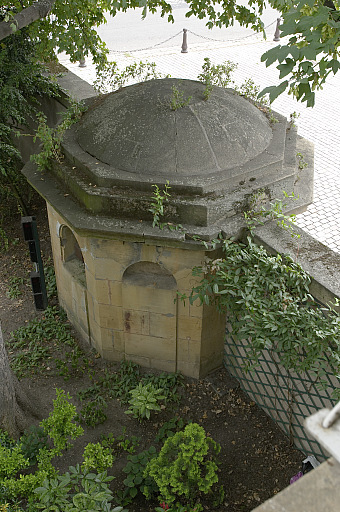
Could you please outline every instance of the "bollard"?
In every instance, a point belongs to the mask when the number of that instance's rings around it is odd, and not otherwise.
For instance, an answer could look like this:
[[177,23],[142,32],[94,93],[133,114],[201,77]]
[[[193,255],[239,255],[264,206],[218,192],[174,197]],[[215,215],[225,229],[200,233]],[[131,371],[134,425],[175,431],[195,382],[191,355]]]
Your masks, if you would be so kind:
[[82,56],[79,61],[79,67],[83,68],[86,67],[85,57],[83,56]]
[[277,42],[280,41],[280,28],[281,18],[277,18],[277,23],[273,41]]
[[181,53],[188,53],[187,47],[188,49],[187,42],[187,29],[183,29],[183,39]]

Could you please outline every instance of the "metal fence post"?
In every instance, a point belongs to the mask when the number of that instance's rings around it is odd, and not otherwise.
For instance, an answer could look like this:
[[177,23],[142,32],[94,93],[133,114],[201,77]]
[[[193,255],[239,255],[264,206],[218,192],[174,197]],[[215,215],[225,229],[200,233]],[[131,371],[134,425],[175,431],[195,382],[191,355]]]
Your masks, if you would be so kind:
[[85,57],[82,55],[79,61],[79,67],[86,67]]
[[187,29],[183,29],[183,39],[181,53],[188,53],[187,47],[188,49],[187,42]]
[[276,31],[275,29],[274,37],[273,41],[277,42],[280,41],[280,28],[281,18],[277,18]]

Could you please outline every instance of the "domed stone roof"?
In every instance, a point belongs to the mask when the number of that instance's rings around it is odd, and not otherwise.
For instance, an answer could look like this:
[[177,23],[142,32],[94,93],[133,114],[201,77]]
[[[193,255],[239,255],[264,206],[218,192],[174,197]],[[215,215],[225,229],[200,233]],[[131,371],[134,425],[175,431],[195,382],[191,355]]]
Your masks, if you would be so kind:
[[[153,185],[157,185],[162,191],[167,180],[171,188],[171,196],[164,207],[164,222],[182,223],[203,227],[209,227],[232,217],[246,208],[250,198],[255,191],[270,199],[285,190],[293,191],[299,171],[296,163],[297,145],[297,130],[287,128],[287,119],[274,112],[277,123],[271,124],[266,115],[249,101],[232,90],[215,87],[207,101],[204,97],[205,84],[189,80],[163,79],[136,84],[107,95],[92,99],[81,120],[65,133],[62,147],[65,157],[64,161],[54,166],[53,171],[66,197],[71,196],[89,213],[113,219],[151,221],[150,204],[154,200]],[[175,94],[185,105],[174,110],[169,105]]]
[[[203,95],[205,87],[202,83],[191,81],[179,81],[174,79],[154,80],[128,87],[107,96],[96,104],[84,115],[77,129],[75,138],[81,148],[101,162],[118,170],[142,176],[162,177],[171,181],[170,176],[183,177],[205,176],[230,170],[236,166],[241,166],[263,153],[268,147],[272,139],[272,130],[266,117],[260,110],[230,89],[216,89],[207,102]],[[174,85],[185,100],[191,96],[189,105],[171,111],[170,102]]]

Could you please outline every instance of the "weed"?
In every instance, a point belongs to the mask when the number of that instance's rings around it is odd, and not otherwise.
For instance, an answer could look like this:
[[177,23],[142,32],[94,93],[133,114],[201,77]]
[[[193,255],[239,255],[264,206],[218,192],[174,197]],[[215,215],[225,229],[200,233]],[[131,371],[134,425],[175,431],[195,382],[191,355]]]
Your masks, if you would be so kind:
[[300,113],[297,113],[295,110],[294,112],[290,114],[289,129],[296,127],[296,125],[295,123],[300,116]]
[[31,160],[36,163],[39,171],[41,172],[51,168],[52,161],[55,160],[60,163],[62,162],[63,156],[61,149],[61,144],[65,131],[78,121],[86,108],[83,102],[79,102],[70,99],[70,106],[65,112],[61,112],[62,122],[55,127],[50,128],[47,123],[47,117],[41,112],[37,113],[38,128],[33,139],[34,143],[38,139],[41,141],[42,149],[40,153],[31,155]]
[[11,333],[11,337],[7,344],[9,351],[11,366],[17,377],[21,378],[38,368],[41,372],[41,364],[46,358],[50,357],[51,353],[48,343],[51,342],[72,347],[76,346],[75,341],[70,332],[70,326],[67,322],[66,314],[62,310],[56,307],[48,307],[40,319],[35,318],[26,325]]
[[168,437],[172,437],[176,431],[183,429],[186,423],[182,418],[178,417],[174,417],[169,420],[169,421],[164,423],[160,428],[155,438],[155,442],[160,443],[164,443],[165,441]]
[[84,356],[84,354],[80,348],[77,346],[69,351],[64,351],[64,359],[55,359],[56,368],[59,370],[59,375],[64,377],[64,380],[67,381],[74,375],[82,375],[87,370],[89,366],[89,362],[88,358]]
[[57,296],[57,291],[56,278],[53,264],[50,264],[50,259],[46,262],[48,263],[44,268],[45,282],[47,295],[48,299],[50,299]]
[[144,384],[152,383],[155,387],[162,388],[166,403],[167,402],[180,402],[180,396],[179,389],[183,384],[183,376],[179,373],[167,373],[163,372],[159,375],[148,374],[142,377],[141,382]]
[[119,69],[117,64],[115,61],[109,62],[99,68],[98,67],[97,77],[94,83],[94,86],[99,92],[104,93],[117,90],[130,83],[135,82],[142,82],[154,79],[163,78],[164,76],[156,70],[156,64],[153,62],[135,62],[127,66],[122,70]]
[[130,390],[131,399],[129,401],[130,406],[127,411],[124,412],[127,414],[133,414],[134,418],[135,418],[141,421],[143,419],[150,419],[151,411],[159,411],[161,408],[158,402],[166,398],[162,393],[164,391],[160,388],[155,387],[152,383],[144,384],[141,381],[136,388]]
[[237,64],[230,61],[226,61],[222,64],[216,65],[212,65],[209,58],[204,58],[204,63],[202,67],[202,73],[197,77],[199,81],[203,82],[205,85],[204,96],[205,100],[208,100],[212,92],[214,85],[221,87],[227,87],[234,84],[231,78],[232,72],[237,68]]
[[152,446],[148,449],[136,455],[127,455],[128,462],[123,471],[127,475],[124,481],[125,489],[117,493],[117,499],[119,503],[125,506],[133,501],[139,491],[146,493],[152,494],[158,491],[158,489],[153,479],[145,475],[145,470],[148,464],[156,455],[156,448]]
[[130,454],[134,453],[140,442],[140,438],[134,435],[130,438],[127,436],[125,427],[122,428],[122,434],[114,438],[112,433],[106,435],[102,435],[101,440],[101,444],[105,447],[110,447],[117,451],[124,451]]
[[192,97],[193,96],[190,96],[186,99],[184,99],[184,93],[178,89],[176,85],[173,85],[171,89],[172,90],[172,94],[170,98],[170,109],[174,111],[175,111],[188,105]]
[[169,191],[171,187],[169,185],[168,179],[162,192],[156,184],[152,185],[153,190],[154,188],[152,201],[151,201],[149,210],[153,216],[153,227],[157,226],[160,227],[165,225],[160,225],[160,219],[164,214],[164,204],[168,202],[170,197]]
[[9,248],[9,240],[7,235],[4,229],[0,227],[0,252],[6,252]]
[[101,395],[97,395],[92,401],[87,403],[80,411],[79,418],[82,421],[87,425],[94,428],[96,425],[104,423],[107,419],[107,415],[105,414],[104,409],[106,409],[107,405],[106,401]]
[[6,296],[11,299],[17,299],[22,293],[21,289],[20,288],[24,283],[24,279],[22,278],[13,276],[9,278],[9,284],[10,286],[7,292],[6,291]]
[[308,167],[308,163],[304,160],[304,156],[300,153],[297,153],[298,164],[298,168],[301,170],[306,169],[304,168]]
[[[292,237],[299,237],[301,236],[294,231],[295,215],[284,215],[284,209],[288,206],[285,202],[279,199],[269,202],[269,206],[259,205],[257,204],[259,200],[262,201],[265,196],[265,192],[261,189],[252,194],[252,196],[249,202],[250,210],[244,212],[244,217],[250,233],[252,235],[256,226],[263,225],[265,220],[275,220],[277,225],[290,233]],[[291,199],[298,200],[293,191],[291,195],[289,195],[283,190],[284,197],[287,199]]]

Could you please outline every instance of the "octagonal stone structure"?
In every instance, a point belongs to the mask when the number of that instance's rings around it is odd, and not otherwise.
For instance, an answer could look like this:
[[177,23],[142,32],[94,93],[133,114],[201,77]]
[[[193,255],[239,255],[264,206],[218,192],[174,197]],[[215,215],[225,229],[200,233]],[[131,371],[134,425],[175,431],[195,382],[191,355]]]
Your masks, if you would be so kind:
[[[187,80],[163,79],[130,86],[108,95],[90,99],[83,118],[67,132],[62,147],[65,159],[42,177],[30,163],[23,170],[29,180],[47,200],[59,299],[79,333],[106,358],[113,360],[129,359],[146,366],[201,377],[222,363],[225,321],[213,308],[176,300],[177,296],[188,295],[198,282],[191,272],[193,266],[202,264],[206,257],[218,257],[221,253],[208,243],[219,235],[240,237],[244,228],[243,211],[254,208],[282,195],[282,191],[294,192],[298,199],[287,204],[286,212],[301,211],[312,201],[313,181],[313,149],[281,115],[274,113],[277,121],[272,124],[264,112],[231,89],[214,88],[211,98],[204,100],[204,84]],[[164,202],[163,229],[152,225],[151,205],[155,184],[162,191],[166,182],[171,186],[169,200]],[[171,110],[169,103],[176,87],[188,105]],[[308,166],[300,169],[296,153],[302,153]]]

